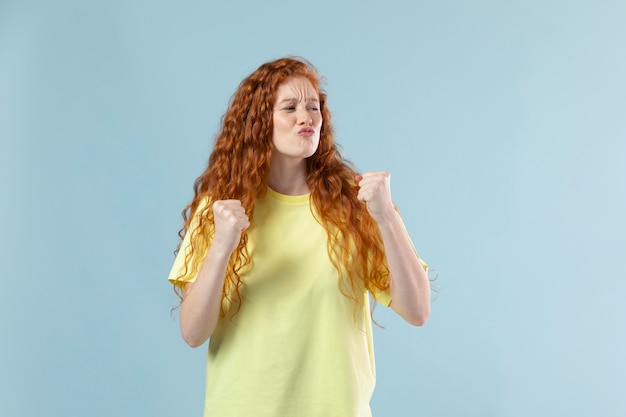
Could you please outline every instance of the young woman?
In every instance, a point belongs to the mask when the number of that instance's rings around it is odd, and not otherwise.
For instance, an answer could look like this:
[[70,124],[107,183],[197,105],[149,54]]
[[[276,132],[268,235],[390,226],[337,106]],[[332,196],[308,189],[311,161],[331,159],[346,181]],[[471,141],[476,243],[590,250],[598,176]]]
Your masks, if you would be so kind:
[[390,307],[409,323],[422,326],[430,312],[430,288],[425,265],[417,255],[391,199],[389,174],[381,171],[358,174],[341,156],[335,143],[326,94],[320,89],[320,79],[315,68],[303,59],[285,58],[263,64],[242,82],[230,102],[207,167],[195,183],[195,196],[184,212],[183,238],[169,278],[181,296],[180,323],[183,339],[194,348],[209,340],[205,416],[320,416],[362,417],[371,415],[369,403],[376,382],[368,292],[378,302]]

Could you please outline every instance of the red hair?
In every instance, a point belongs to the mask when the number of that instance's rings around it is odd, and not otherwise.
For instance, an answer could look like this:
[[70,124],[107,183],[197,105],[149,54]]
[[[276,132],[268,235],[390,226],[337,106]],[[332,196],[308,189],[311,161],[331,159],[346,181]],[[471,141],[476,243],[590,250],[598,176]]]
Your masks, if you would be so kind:
[[[322,121],[319,144],[315,153],[307,159],[307,182],[317,218],[327,232],[327,245],[329,256],[341,276],[341,269],[347,272],[347,281],[339,280],[342,293],[358,302],[358,290],[365,288],[374,294],[389,289],[389,280],[382,240],[377,224],[369,214],[364,204],[357,199],[358,188],[354,179],[357,171],[343,158],[335,142],[331,121],[331,114],[327,106],[327,96],[321,87],[321,79],[316,70],[309,62],[301,58],[282,58],[262,65],[242,82],[232,97],[225,115],[206,169],[194,183],[194,199],[183,210],[184,225],[179,232],[181,239],[190,232],[190,248],[185,257],[185,265],[177,278],[180,283],[199,269],[204,253],[208,248],[213,221],[212,202],[225,199],[239,199],[252,223],[255,199],[265,196],[272,152],[273,110],[278,87],[291,77],[304,77],[310,81],[319,96]],[[223,297],[239,303],[242,283],[239,272],[251,262],[246,248],[248,236],[244,230],[240,243],[231,256],[223,290]],[[203,205],[202,212],[197,213],[199,206],[208,199],[209,204]],[[190,230],[193,218],[197,218],[197,226]]]

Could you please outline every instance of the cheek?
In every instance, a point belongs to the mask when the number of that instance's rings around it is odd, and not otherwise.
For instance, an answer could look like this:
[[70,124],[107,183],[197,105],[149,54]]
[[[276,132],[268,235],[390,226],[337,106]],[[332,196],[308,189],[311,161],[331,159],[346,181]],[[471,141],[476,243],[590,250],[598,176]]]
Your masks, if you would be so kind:
[[273,125],[274,131],[277,131],[284,130],[287,125],[288,125],[287,121],[279,117],[275,117],[273,120]]

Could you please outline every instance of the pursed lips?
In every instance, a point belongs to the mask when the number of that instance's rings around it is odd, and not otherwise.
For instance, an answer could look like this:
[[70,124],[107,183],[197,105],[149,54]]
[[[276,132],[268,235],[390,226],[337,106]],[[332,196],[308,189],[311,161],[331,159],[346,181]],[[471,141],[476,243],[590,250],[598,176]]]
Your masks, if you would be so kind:
[[298,135],[302,136],[306,136],[309,137],[314,135],[315,131],[314,129],[310,128],[303,128],[298,131]]

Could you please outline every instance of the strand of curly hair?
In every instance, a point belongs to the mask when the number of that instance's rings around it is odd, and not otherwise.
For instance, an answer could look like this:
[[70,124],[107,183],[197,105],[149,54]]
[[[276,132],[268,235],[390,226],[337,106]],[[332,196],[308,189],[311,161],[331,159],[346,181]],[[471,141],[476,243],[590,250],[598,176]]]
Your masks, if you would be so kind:
[[[364,206],[357,198],[356,171],[349,162],[344,159],[335,142],[331,121],[331,114],[326,105],[328,95],[320,88],[321,80],[313,66],[302,58],[284,58],[262,65],[242,82],[230,101],[206,169],[194,183],[194,199],[183,210],[184,225],[179,232],[181,243],[186,233],[190,233],[190,250],[186,251],[184,266],[177,278],[176,291],[182,301],[184,281],[198,272],[201,263],[209,245],[213,221],[212,202],[224,199],[239,199],[252,223],[255,200],[266,195],[272,148],[272,115],[277,88],[290,77],[306,77],[318,92],[323,123],[317,152],[307,159],[307,181],[316,217],[327,233],[327,251],[341,279],[341,270],[347,272],[348,281],[339,279],[341,293],[358,303],[363,286],[373,294],[389,289],[389,280],[381,236],[377,225]],[[240,243],[230,258],[221,298],[236,302],[238,311],[240,304],[241,270],[251,262],[247,248],[248,234],[243,230]],[[227,314],[222,303],[221,316]],[[190,230],[193,220],[197,225]]]

